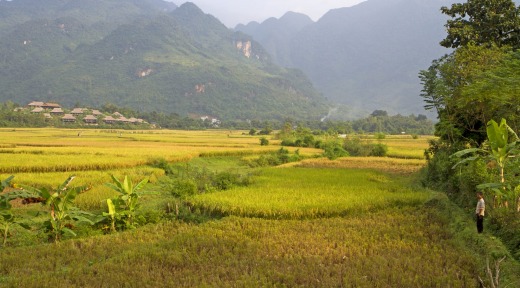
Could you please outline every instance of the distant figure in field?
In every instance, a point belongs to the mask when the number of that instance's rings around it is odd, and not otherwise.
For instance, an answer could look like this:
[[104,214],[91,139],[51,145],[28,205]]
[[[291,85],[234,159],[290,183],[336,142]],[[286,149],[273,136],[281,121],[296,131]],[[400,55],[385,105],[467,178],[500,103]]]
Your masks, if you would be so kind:
[[477,198],[478,200],[475,213],[476,213],[477,229],[478,233],[482,233],[483,231],[483,222],[485,211],[485,202],[483,198],[483,193],[481,192],[477,192]]

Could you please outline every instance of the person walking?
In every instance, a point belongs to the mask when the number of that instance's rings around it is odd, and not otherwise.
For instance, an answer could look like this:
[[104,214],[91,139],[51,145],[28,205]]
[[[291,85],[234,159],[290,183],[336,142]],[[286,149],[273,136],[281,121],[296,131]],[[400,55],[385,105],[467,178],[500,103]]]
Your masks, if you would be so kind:
[[480,233],[484,232],[483,231],[483,222],[485,211],[485,202],[483,198],[483,193],[481,192],[477,192],[477,198],[478,200],[475,213],[476,213],[477,228],[477,232]]

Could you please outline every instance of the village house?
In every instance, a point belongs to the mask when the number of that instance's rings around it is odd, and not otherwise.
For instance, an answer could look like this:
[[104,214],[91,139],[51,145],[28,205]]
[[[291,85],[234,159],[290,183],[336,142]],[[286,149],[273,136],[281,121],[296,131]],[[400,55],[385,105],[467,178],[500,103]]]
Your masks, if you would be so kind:
[[31,109],[31,113],[40,113],[44,111],[45,110],[41,107],[35,107],[32,111]]
[[85,109],[83,108],[75,108],[69,113],[74,115],[77,116],[83,114]]
[[109,124],[114,124],[116,122],[116,118],[115,120],[112,116],[106,116],[103,120],[104,123]]
[[32,108],[36,108],[39,107],[41,108],[44,104],[44,102],[32,101],[34,102],[29,103],[28,106]]
[[64,112],[62,108],[58,107],[54,108],[49,112],[53,115],[59,115],[64,114]]
[[60,105],[56,103],[43,103],[43,105],[41,107],[45,109],[54,109],[58,108],[61,109],[61,105]]
[[92,115],[97,116],[104,115],[98,110],[92,110]]
[[76,117],[71,114],[66,114],[61,118],[64,123],[71,123],[76,122]]
[[83,121],[88,124],[97,124],[97,118],[93,115],[88,115],[83,118]]

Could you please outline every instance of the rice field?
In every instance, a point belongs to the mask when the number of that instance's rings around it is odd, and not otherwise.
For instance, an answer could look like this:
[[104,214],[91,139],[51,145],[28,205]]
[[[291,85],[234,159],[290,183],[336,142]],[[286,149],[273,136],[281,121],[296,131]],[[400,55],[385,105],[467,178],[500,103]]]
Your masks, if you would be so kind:
[[[27,185],[52,186],[60,184],[69,176],[73,174],[77,176],[74,181],[79,185],[88,185],[92,187],[90,194],[105,193],[107,188],[101,187],[112,173],[119,175],[127,172],[134,179],[151,176],[156,179],[162,172],[150,172],[149,165],[159,158],[171,163],[178,162],[186,162],[198,157],[235,156],[257,155],[279,149],[279,146],[259,146],[259,137],[248,136],[244,131],[228,131],[224,130],[198,131],[149,130],[143,131],[55,129],[51,128],[33,129],[5,129],[0,129],[0,179],[15,175],[15,182]],[[321,153],[320,149],[299,149],[302,155],[313,155]]]
[[215,215],[232,215],[246,217],[256,217],[274,219],[305,219],[335,217],[339,217],[379,210],[388,206],[396,207],[421,205],[430,197],[430,193],[415,191],[398,184],[387,175],[377,171],[363,170],[319,168],[281,168],[264,170],[256,179],[255,184],[251,187],[244,187],[217,193],[198,195],[188,200],[192,207]]
[[[180,221],[174,213],[152,202],[147,208],[166,216],[161,221],[131,230],[104,235],[84,227],[78,238],[65,240],[57,244],[37,243],[25,237],[44,237],[40,229],[26,231],[14,229],[11,241],[21,242],[0,249],[0,287],[474,287],[478,285],[477,276],[485,276],[485,259],[481,257],[491,247],[496,254],[500,243],[486,235],[475,235],[472,221],[452,223],[453,218],[465,218],[465,212],[453,210],[442,195],[410,185],[413,176],[426,162],[419,156],[427,140],[388,137],[382,140],[394,151],[390,158],[346,157],[331,161],[323,158],[314,158],[273,168],[261,168],[250,186],[192,196],[182,202],[192,217],[200,217],[200,221],[190,222]],[[164,176],[164,170],[149,165],[157,159],[173,162],[189,162],[221,171],[239,159],[253,157],[280,149],[274,139],[269,146],[259,146],[259,137],[252,137],[241,131],[144,131],[33,129],[0,129],[0,180],[13,174],[17,185],[35,185],[55,187],[72,174],[76,174],[75,185],[88,185],[90,190],[78,196],[76,203],[80,208],[89,211],[99,211],[103,206],[102,201],[114,195],[103,183],[109,182],[112,174],[120,179],[126,174],[135,180],[149,178],[153,184]],[[503,267],[504,281],[513,287],[520,282],[517,263],[508,259]],[[168,191],[160,191],[160,204],[181,203]],[[14,204],[18,216],[27,217],[39,209]],[[301,155],[318,156],[322,150],[299,148]],[[226,156],[233,156],[235,160],[228,162]],[[468,236],[460,237],[461,230]]]

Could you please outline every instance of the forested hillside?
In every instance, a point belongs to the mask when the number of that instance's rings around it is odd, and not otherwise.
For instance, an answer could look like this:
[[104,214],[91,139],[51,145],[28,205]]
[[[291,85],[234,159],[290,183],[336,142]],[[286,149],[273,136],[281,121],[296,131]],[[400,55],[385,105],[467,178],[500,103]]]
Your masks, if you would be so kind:
[[187,3],[176,9],[165,2],[157,0],[139,1],[97,1],[86,3],[75,1],[55,1],[38,9],[40,1],[19,0],[11,2],[0,2],[2,16],[0,26],[5,28],[0,35],[0,87],[0,101],[11,101],[22,104],[35,100],[58,102],[68,107],[78,103],[87,106],[99,106],[109,103],[142,111],[155,111],[183,115],[207,115],[221,119],[282,119],[286,117],[317,119],[326,114],[328,108],[325,100],[313,87],[303,73],[274,65],[262,47],[248,36],[230,31],[213,16],[205,14],[195,4]]
[[315,23],[306,22],[300,17],[289,14],[279,19],[270,19],[260,24],[256,23],[236,26],[237,30],[249,33],[264,46],[280,65],[287,67],[296,67],[303,70],[317,88],[331,101],[346,104],[350,108],[340,116],[354,118],[364,116],[377,109],[384,109],[391,113],[412,114],[424,114],[423,104],[419,96],[421,88],[417,73],[433,59],[451,51],[438,45],[445,33],[443,26],[447,18],[439,12],[442,5],[450,5],[454,0],[368,0],[352,7],[331,10]]

